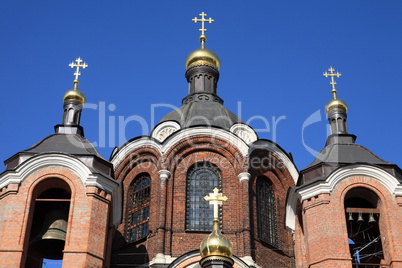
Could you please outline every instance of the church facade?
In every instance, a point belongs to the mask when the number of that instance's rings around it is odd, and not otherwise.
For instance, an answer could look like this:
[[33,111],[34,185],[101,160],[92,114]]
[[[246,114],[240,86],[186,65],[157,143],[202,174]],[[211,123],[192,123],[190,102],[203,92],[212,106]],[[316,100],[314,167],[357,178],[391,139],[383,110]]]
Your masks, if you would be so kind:
[[[290,154],[272,141],[260,139],[254,130],[226,108],[217,92],[220,64],[219,57],[212,51],[205,48],[204,23],[213,22],[202,13],[200,19],[194,18],[195,22],[202,21],[201,48],[190,53],[186,60],[186,76],[189,93],[182,99],[182,106],[163,117],[149,135],[134,138],[112,152],[109,160],[103,158],[85,137],[80,121],[85,95],[78,89],[80,69],[88,66],[79,58],[69,66],[76,69],[74,87],[64,95],[64,108],[62,124],[55,126],[55,134],[48,136],[29,149],[19,152],[5,161],[5,171],[0,174],[0,267],[42,267],[43,259],[62,259],[62,267],[189,267],[203,267],[200,244],[218,224],[223,235],[230,241],[230,256],[223,252],[217,254],[231,258],[233,267],[278,268],[303,267],[359,267],[402,267],[402,172],[397,165],[384,161],[366,148],[355,143],[356,136],[347,131],[347,104],[338,98],[334,79],[341,75],[331,67],[324,75],[331,79],[333,97],[326,107],[331,133],[324,148],[309,166],[299,171]],[[204,198],[216,188],[228,198],[215,212]]]

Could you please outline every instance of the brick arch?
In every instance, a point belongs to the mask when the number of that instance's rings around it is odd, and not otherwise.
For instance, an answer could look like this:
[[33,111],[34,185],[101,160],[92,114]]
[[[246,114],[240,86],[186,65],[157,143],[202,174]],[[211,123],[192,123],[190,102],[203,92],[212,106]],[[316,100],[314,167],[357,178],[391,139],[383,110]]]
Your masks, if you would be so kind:
[[[81,192],[80,188],[83,189],[81,181],[76,174],[67,168],[63,167],[56,167],[46,166],[48,167],[41,168],[30,174],[24,181],[19,190],[19,195],[26,196],[18,199],[25,201],[25,206],[22,208],[24,211],[21,228],[20,240],[23,245],[24,252],[28,252],[29,241],[33,220],[35,199],[42,193],[53,188],[60,188],[66,190],[70,193],[70,200],[68,216],[68,224],[66,236],[66,245],[68,243],[71,231],[70,223],[72,223],[74,207],[74,203],[77,193]],[[26,254],[22,261],[25,262]],[[85,193],[84,189],[81,193]]]
[[[374,177],[364,176],[351,176],[344,179],[336,186],[330,200],[338,199],[339,205],[344,209],[345,196],[352,190],[360,187],[372,191],[377,197],[379,202],[378,202],[377,206],[380,210],[381,220],[379,225],[381,236],[386,238],[382,240],[383,246],[384,259],[388,264],[393,259],[397,259],[395,252],[398,252],[399,241],[395,243],[396,240],[392,239],[386,239],[394,236],[395,228],[400,230],[396,232],[402,231],[400,224],[402,217],[401,215],[402,209],[397,203],[396,199],[389,191],[385,185]],[[346,222],[345,213],[342,213],[340,221]],[[343,232],[346,240],[347,236],[346,225],[344,225]],[[397,216],[394,214],[397,213]]]
[[218,154],[220,158],[223,158],[227,160],[229,164],[235,167],[237,174],[241,172],[244,165],[245,158],[243,156],[240,150],[234,145],[228,141],[217,137],[205,135],[195,135],[182,140],[174,146],[169,149],[164,155],[164,161],[168,170],[174,175],[176,168],[187,156],[196,152],[209,152],[213,153]]
[[149,146],[143,146],[145,147],[140,147],[128,153],[115,169],[115,176],[116,180],[123,180],[126,178],[133,168],[145,162],[152,166],[154,170],[159,169],[162,164],[161,161],[162,159],[161,154],[158,150],[153,147]]

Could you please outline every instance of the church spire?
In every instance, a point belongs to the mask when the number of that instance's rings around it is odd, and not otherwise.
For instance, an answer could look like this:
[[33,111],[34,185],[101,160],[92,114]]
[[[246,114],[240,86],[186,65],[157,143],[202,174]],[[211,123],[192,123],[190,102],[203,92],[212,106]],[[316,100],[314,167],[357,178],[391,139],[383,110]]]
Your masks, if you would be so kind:
[[80,72],[80,68],[84,69],[89,66],[79,57],[68,65],[72,68],[76,68],[75,73],[74,71],[75,78],[73,82],[74,88],[66,92],[63,98],[64,106],[64,110],[62,124],[55,126],[56,133],[73,134],[79,134],[83,136],[83,130],[80,124],[80,119],[83,106],[86,100],[84,94],[78,89],[79,81],[78,79],[81,74]]
[[328,69],[329,73],[327,71],[323,74],[326,78],[330,77],[330,84],[332,85],[332,89],[333,99],[327,103],[326,107],[326,111],[331,128],[331,134],[347,134],[347,125],[346,121],[347,115],[347,110],[348,108],[345,102],[337,98],[337,91],[335,87],[336,83],[335,81],[335,77],[339,78],[342,75],[338,72],[335,72],[335,70],[332,66]]
[[217,94],[217,83],[219,79],[219,75],[220,63],[219,57],[212,51],[205,48],[206,37],[205,33],[207,30],[205,27],[205,22],[211,23],[214,21],[212,18],[206,19],[207,14],[203,12],[200,14],[201,18],[196,17],[191,20],[196,23],[201,21],[201,29],[198,30],[201,31],[200,40],[201,44],[201,48],[194,51],[189,54],[187,58],[185,64],[186,70],[186,77],[189,84],[189,95],[194,94],[200,93],[213,94]]

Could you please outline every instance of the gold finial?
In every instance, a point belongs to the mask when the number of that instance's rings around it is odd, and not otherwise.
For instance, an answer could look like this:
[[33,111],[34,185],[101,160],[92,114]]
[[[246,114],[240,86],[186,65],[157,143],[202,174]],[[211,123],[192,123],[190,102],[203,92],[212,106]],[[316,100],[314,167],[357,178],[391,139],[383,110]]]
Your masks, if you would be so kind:
[[78,81],[78,76],[82,74],[79,71],[79,69],[80,67],[84,69],[89,66],[79,57],[75,60],[76,63],[74,63],[74,61],[70,63],[69,66],[72,68],[76,67],[76,70],[74,74],[75,75],[74,86],[74,90],[76,90],[78,89],[79,79]]
[[219,193],[219,191],[216,187],[213,191],[213,193],[209,193],[209,195],[205,196],[204,199],[209,202],[210,205],[214,205],[214,220],[218,220],[219,216],[218,217],[218,212],[219,208],[218,205],[222,205],[222,201],[226,201],[228,199],[226,196],[222,196],[222,193]]
[[334,77],[340,78],[339,77],[342,75],[338,72],[334,73],[335,71],[335,70],[331,65],[329,69],[328,68],[329,73],[327,72],[323,73],[323,77],[324,75],[327,79],[327,77],[331,77],[331,80],[330,84],[332,85],[332,89],[333,99],[337,99],[336,93],[337,95],[337,91],[335,87],[336,83]]
[[198,30],[201,31],[200,39],[201,43],[201,48],[204,49],[205,47],[206,36],[205,35],[205,31],[207,31],[207,30],[204,23],[207,22],[212,23],[214,20],[210,17],[209,19],[205,19],[205,15],[206,16],[208,15],[203,12],[202,13],[198,15],[201,16],[201,19],[200,19],[196,17],[193,19],[191,20],[195,22],[195,23],[200,22],[201,22],[201,29]]

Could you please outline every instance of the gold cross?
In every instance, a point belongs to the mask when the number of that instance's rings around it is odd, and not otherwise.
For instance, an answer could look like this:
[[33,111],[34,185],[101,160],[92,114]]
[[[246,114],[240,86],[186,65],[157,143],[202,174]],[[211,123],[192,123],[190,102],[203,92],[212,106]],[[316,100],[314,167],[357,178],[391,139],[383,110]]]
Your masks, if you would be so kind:
[[332,86],[332,90],[333,98],[336,99],[337,99],[337,97],[336,95],[337,91],[335,87],[336,83],[334,77],[338,77],[337,78],[341,77],[341,74],[338,72],[334,73],[335,71],[335,70],[332,66],[327,70],[331,73],[326,72],[322,74],[327,78],[327,77],[331,77],[331,81],[330,83]]
[[205,196],[204,199],[209,202],[210,205],[214,205],[214,220],[219,218],[218,213],[219,207],[217,206],[222,205],[222,201],[226,201],[228,199],[226,196],[222,196],[222,193],[219,193],[219,190],[216,188],[214,188],[213,193],[209,193],[209,195]]
[[207,31],[206,27],[205,29],[205,22],[213,23],[211,22],[215,21],[210,17],[209,19],[205,19],[205,15],[206,16],[208,15],[203,12],[202,13],[198,15],[201,16],[201,19],[194,17],[195,18],[191,20],[195,22],[195,23],[200,22],[201,22],[201,29],[198,30],[201,31],[200,42],[201,40],[201,48],[205,48],[205,42],[206,40],[205,31]]
[[69,64],[70,67],[72,68],[76,67],[76,70],[74,74],[75,76],[75,81],[78,81],[78,76],[82,74],[79,71],[79,69],[80,67],[84,69],[89,66],[84,62],[82,60],[79,56],[75,61],[77,63],[74,63],[74,61]]
[[202,13],[198,15],[201,16],[201,19],[200,19],[196,17],[193,19],[191,20],[195,22],[195,23],[200,22],[202,23],[201,27],[202,28],[198,30],[201,31],[202,35],[204,35],[204,32],[208,30],[206,28],[205,30],[204,22],[207,22],[212,23],[214,20],[210,17],[209,19],[205,19],[205,15],[206,16],[208,15],[203,12]]

